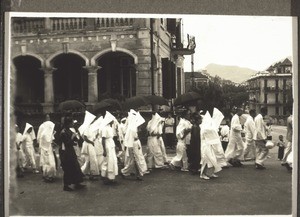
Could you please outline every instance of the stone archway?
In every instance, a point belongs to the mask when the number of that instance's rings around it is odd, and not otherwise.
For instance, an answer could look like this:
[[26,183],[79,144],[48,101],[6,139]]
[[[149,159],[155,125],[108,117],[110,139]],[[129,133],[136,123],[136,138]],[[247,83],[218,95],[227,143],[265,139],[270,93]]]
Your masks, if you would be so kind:
[[131,97],[136,95],[136,75],[135,62],[134,58],[126,53],[122,52],[108,52],[96,59],[96,65],[102,67],[98,71],[98,93],[99,99],[105,95],[116,98],[121,97],[121,98],[125,97],[126,98]]
[[51,66],[55,68],[53,75],[54,98],[55,104],[65,100],[71,99],[75,99],[81,101],[88,102],[88,75],[86,71],[83,67],[86,66],[86,61],[82,57],[72,53],[66,54],[60,54],[54,57],[50,62]]
[[22,56],[18,56],[13,59],[13,63],[15,67],[15,88],[16,86],[15,95],[15,104],[42,103],[44,100],[44,74],[42,70],[41,71],[42,64],[41,60],[33,56],[29,55],[24,55]]

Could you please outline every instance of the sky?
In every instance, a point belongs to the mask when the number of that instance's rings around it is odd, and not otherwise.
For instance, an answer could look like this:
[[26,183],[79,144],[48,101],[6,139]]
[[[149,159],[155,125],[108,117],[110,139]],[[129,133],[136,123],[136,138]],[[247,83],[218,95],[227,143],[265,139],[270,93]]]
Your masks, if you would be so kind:
[[[293,52],[292,35],[292,17],[286,17],[246,16],[200,15],[183,17],[184,38],[187,34],[195,36],[196,42],[196,48],[194,56],[194,70],[203,69],[210,63],[225,65],[232,65],[249,68],[258,71],[262,71],[272,64],[289,56],[291,57]],[[191,56],[185,56],[184,67],[184,71],[191,71]]]

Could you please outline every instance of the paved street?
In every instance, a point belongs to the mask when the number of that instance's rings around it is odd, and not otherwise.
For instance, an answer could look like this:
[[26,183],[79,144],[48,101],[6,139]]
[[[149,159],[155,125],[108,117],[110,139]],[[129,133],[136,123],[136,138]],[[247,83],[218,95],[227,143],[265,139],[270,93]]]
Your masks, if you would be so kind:
[[[291,213],[291,175],[277,160],[277,146],[270,153],[270,158],[266,163],[267,170],[256,170],[252,162],[245,162],[243,168],[228,168],[220,172],[218,178],[207,181],[200,179],[198,175],[192,175],[186,172],[167,170],[155,170],[150,174],[145,176],[142,182],[117,177],[117,184],[113,186],[104,185],[101,181],[85,181],[87,189],[71,192],[63,192],[62,187],[62,174],[60,170],[55,183],[49,184],[42,182],[42,174],[35,175],[27,172],[24,178],[17,180],[18,187],[11,197],[10,214],[15,215],[230,215],[234,214],[243,215],[279,215],[286,215]],[[285,127],[273,126],[273,140],[277,140],[279,134],[285,135]],[[171,151],[169,157],[175,154]]]

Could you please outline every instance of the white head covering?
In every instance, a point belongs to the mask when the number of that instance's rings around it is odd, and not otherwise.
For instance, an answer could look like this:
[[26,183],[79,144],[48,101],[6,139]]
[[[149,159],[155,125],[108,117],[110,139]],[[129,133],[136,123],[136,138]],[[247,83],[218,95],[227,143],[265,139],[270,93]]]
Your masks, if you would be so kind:
[[137,128],[145,122],[145,120],[140,114],[140,113],[133,110],[131,110],[128,114],[128,119],[127,117],[128,123],[128,127],[127,127],[124,139],[124,145],[127,147],[132,147],[134,142],[135,137],[137,132]]
[[100,116],[97,120],[92,123],[89,128],[91,131],[92,132],[96,132],[94,131],[101,130],[103,127],[103,116]]
[[192,128],[192,124],[187,120],[183,118],[181,118],[178,125],[177,124],[176,131],[177,138],[178,136],[181,137],[180,134],[183,134],[183,130],[187,129],[191,129]]
[[155,114],[151,120],[151,122],[149,126],[149,132],[153,132],[153,131],[157,130],[159,123],[165,119],[163,118],[157,113],[155,113]]
[[91,123],[95,118],[96,116],[91,113],[87,111],[85,111],[85,114],[84,123],[80,126],[78,130],[79,130],[80,134],[83,135],[84,131],[88,128]]
[[106,126],[107,125],[116,119],[110,112],[106,111],[105,118],[104,116],[103,122],[103,126]]
[[211,145],[217,144],[220,143],[220,138],[215,128],[215,124],[214,121],[210,115],[208,111],[207,111],[202,121],[201,130],[201,134],[203,138],[204,139],[206,144]]
[[32,128],[32,130],[30,134],[30,135],[33,140],[36,139],[36,136],[32,125],[28,123],[26,123],[25,128],[23,134],[23,136],[27,133],[28,129]]
[[224,118],[224,116],[221,111],[220,111],[216,108],[214,108],[213,113],[212,120],[213,124],[217,131],[221,123]]
[[41,139],[46,141],[47,142],[51,142],[53,138],[53,133],[55,125],[54,123],[50,121],[47,121],[43,123],[43,126],[42,131],[40,135]]

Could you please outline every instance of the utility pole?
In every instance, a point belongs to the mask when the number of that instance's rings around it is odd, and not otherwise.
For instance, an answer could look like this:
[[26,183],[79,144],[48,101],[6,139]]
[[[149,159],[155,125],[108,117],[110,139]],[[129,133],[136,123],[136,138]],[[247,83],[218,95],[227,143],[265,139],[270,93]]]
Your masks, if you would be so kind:
[[152,83],[151,88],[151,94],[154,95],[154,67],[153,52],[154,48],[153,41],[153,18],[150,18],[150,45],[151,55],[150,53],[151,57],[151,85]]
[[[153,41],[153,23],[154,19],[152,18],[150,18],[150,49],[151,53],[150,51],[151,59],[151,67],[150,65],[151,69],[151,95],[154,95],[154,65],[153,52],[154,48]],[[152,111],[154,111],[154,105],[152,105]]]
[[192,84],[192,88],[196,87],[195,86],[194,75],[194,54],[191,54],[191,70]]

